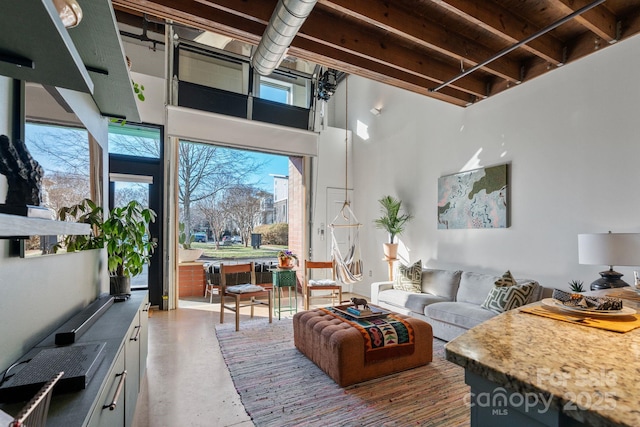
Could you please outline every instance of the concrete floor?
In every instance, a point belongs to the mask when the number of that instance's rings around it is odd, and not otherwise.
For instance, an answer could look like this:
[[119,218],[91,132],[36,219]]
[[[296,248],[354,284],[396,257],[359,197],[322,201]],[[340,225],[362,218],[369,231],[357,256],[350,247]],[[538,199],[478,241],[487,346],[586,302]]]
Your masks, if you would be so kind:
[[[234,426],[247,427],[254,425],[246,412],[234,387],[228,370],[221,354],[214,328],[219,322],[220,303],[211,304],[203,298],[180,299],[178,309],[170,311],[152,311],[149,320],[149,351],[147,361],[147,369],[138,400],[133,427],[146,427],[203,426],[210,427]],[[267,308],[256,307],[255,315],[268,317]],[[225,322],[234,323],[234,313],[226,311]],[[246,316],[241,316],[241,321],[249,318],[249,309],[245,307]],[[350,298],[353,294],[343,294],[343,300]],[[319,306],[323,305],[322,299],[313,301]],[[299,294],[298,305],[301,310],[302,302]],[[281,317],[292,316],[288,312]],[[273,321],[278,322],[277,315]]]

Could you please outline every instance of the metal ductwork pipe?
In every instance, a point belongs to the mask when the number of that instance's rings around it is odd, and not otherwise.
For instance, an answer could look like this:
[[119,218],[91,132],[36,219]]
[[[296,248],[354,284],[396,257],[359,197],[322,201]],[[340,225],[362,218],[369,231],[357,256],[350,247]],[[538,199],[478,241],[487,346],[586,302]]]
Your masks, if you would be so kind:
[[267,26],[260,42],[252,58],[252,65],[257,71],[261,75],[265,76],[270,74],[280,63],[293,39],[317,2],[317,0],[279,0]]

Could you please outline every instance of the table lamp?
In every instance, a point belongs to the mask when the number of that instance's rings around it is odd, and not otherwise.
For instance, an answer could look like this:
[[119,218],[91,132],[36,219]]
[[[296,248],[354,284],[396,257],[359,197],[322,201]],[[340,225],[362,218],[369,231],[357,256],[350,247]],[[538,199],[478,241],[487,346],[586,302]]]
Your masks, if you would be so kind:
[[599,273],[601,277],[592,283],[590,289],[592,290],[616,288],[630,285],[620,278],[624,275],[613,270],[613,266],[640,266],[640,234],[636,233],[610,233],[582,234],[578,235],[579,264],[600,265],[609,265],[611,269]]

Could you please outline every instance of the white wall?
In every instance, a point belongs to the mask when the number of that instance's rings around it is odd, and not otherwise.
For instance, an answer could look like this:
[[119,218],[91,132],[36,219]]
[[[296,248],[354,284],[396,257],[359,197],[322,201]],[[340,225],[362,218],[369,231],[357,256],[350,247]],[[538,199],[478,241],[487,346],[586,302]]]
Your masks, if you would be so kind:
[[[329,191],[333,190],[341,196],[340,200],[344,202],[345,175],[348,171],[347,185],[349,189],[353,189],[353,159],[351,153],[352,149],[351,144],[352,140],[351,131],[346,136],[344,129],[328,127],[320,132],[317,157],[312,158],[311,165],[309,212],[310,236],[311,260],[316,261],[331,260],[331,232],[329,225],[337,214],[334,201],[329,199]],[[348,165],[345,169],[345,137],[347,136],[349,145],[347,150],[348,156],[347,160]],[[351,207],[357,215],[356,208],[352,203]]]
[[[378,215],[378,199],[387,193],[401,198],[415,218],[401,237],[401,253],[412,262],[421,259],[426,266],[501,273],[510,268],[516,277],[530,277],[549,287],[568,288],[568,280],[579,279],[589,285],[606,266],[578,265],[577,234],[596,232],[640,232],[638,179],[640,152],[637,129],[640,92],[636,71],[640,68],[640,37],[635,37],[465,109],[357,77],[349,77],[349,128],[355,131],[357,119],[369,126],[370,139],[366,141],[356,135],[354,145],[355,195],[356,214],[365,225],[362,236],[362,248],[366,272],[373,271],[373,277],[355,288],[368,296],[368,283],[386,278],[386,263],[381,261],[385,233],[373,227],[372,222]],[[511,164],[511,227],[506,229],[437,230],[437,180],[441,176],[477,167],[504,163]],[[331,101],[336,106],[332,126],[344,127],[344,90],[339,90]],[[617,267],[627,281],[633,280],[633,267]],[[373,106],[382,106],[382,114],[375,118],[369,111]]]

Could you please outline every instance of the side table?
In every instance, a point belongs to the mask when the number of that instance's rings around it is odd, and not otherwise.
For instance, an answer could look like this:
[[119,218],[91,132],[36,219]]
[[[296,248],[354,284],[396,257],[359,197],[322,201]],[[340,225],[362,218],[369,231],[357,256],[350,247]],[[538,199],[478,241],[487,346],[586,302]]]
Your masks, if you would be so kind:
[[398,261],[398,258],[386,258],[386,257],[382,260],[385,261],[388,263],[388,273],[389,281],[393,281],[394,265],[395,262]]
[[[297,313],[297,286],[296,273],[294,270],[286,269],[277,269],[272,271],[273,285],[274,290],[273,295],[273,304],[274,314],[278,314],[278,318],[280,321],[282,312],[293,312]],[[282,307],[281,302],[282,292],[282,288],[289,288],[288,293],[288,306]],[[293,293],[293,302],[292,299],[292,291]]]

